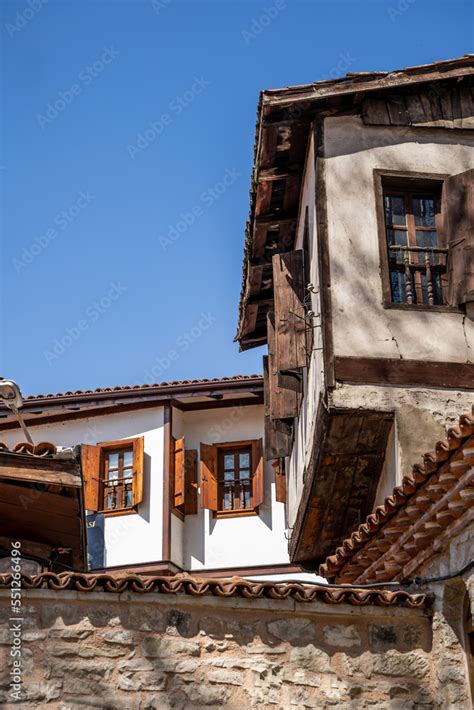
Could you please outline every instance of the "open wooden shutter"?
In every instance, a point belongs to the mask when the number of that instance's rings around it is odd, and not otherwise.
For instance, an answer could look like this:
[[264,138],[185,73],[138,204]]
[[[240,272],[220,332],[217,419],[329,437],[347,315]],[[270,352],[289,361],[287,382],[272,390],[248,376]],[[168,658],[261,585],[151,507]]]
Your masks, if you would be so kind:
[[200,443],[200,493],[201,507],[206,508],[210,510],[217,511],[218,507],[218,475],[217,452],[216,446]]
[[253,488],[252,492],[253,498],[253,506],[257,507],[263,503],[264,499],[264,466],[262,446],[262,439],[259,439],[252,442],[252,456],[253,478]]
[[173,469],[174,473],[173,494],[173,504],[175,508],[183,505],[185,501],[185,442],[184,437],[180,439],[174,440],[174,464]]
[[184,506],[184,514],[188,515],[197,514],[197,490],[198,486],[197,465],[197,450],[185,450],[185,483]]
[[277,429],[275,421],[271,419],[270,410],[268,357],[264,355],[263,360],[264,392],[264,454],[265,460],[272,460],[276,458],[284,457],[289,455],[291,450],[291,436]]
[[279,502],[286,503],[286,477],[284,467],[284,462],[280,459],[272,463],[275,473],[276,495],[276,501]]
[[461,306],[465,304],[474,302],[474,168],[462,173],[447,178],[445,182],[446,205],[448,228],[448,304],[454,306]]
[[84,506],[88,511],[95,512],[102,508],[99,500],[100,486],[101,447],[92,445],[81,445],[81,454],[82,470],[84,486]]
[[297,416],[299,409],[299,395],[295,390],[281,387],[279,385],[279,376],[276,353],[275,330],[275,314],[270,310],[267,315],[268,366],[269,384],[269,394],[270,416],[273,419],[292,419]]
[[133,440],[133,482],[132,487],[133,505],[135,506],[142,502],[143,496],[143,480],[144,458],[144,437],[139,437]]
[[304,301],[305,293],[305,274],[303,249],[274,255],[272,259],[275,307],[276,354],[278,371],[284,371],[305,367],[307,363],[306,325]]

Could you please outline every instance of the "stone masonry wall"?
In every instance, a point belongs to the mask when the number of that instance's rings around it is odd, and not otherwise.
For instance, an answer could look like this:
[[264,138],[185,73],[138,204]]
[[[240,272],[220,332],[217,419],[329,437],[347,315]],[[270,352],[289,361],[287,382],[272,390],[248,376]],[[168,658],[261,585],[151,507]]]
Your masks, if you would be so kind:
[[[127,710],[217,708],[290,710],[294,708],[363,708],[390,709],[469,708],[467,685],[461,669],[440,677],[440,666],[450,668],[450,654],[459,653],[454,640],[432,627],[431,615],[426,611],[392,607],[334,605],[315,602],[306,604],[288,600],[194,597],[185,595],[84,593],[68,591],[35,590],[24,593],[23,655],[24,677],[22,708],[52,707],[64,710],[84,708],[122,708]],[[0,706],[6,709],[19,707],[9,701],[10,609],[8,591],[0,592]]]

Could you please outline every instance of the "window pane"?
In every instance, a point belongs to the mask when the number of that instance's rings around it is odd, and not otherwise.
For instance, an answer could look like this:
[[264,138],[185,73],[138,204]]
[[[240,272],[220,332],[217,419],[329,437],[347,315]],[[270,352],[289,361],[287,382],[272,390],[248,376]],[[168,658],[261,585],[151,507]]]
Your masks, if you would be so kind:
[[403,263],[403,258],[404,252],[401,250],[390,249],[391,246],[407,246],[407,232],[405,231],[393,229],[387,229],[387,236],[389,247],[389,258],[393,261],[399,263]]
[[392,298],[392,302],[400,304],[407,302],[406,287],[406,280],[404,272],[396,271],[392,271],[390,274],[391,282]]
[[436,223],[435,220],[435,202],[433,197],[423,196],[413,196],[413,206],[415,225],[418,226],[434,227]]
[[112,510],[116,508],[116,501],[115,492],[113,491],[108,493],[107,492],[106,501],[106,506],[105,506],[107,510]]
[[107,479],[109,482],[112,481],[116,481],[118,478],[118,470],[111,470],[113,471],[108,471]]
[[250,458],[249,453],[241,453],[239,457],[239,464],[240,468],[249,468],[250,466]]
[[[418,246],[423,247],[429,248],[433,248],[437,246],[437,231],[420,230],[416,230],[416,241]],[[439,254],[429,254],[430,262],[432,264],[439,264]],[[426,252],[420,252],[418,256],[418,263],[425,263],[426,257]]]
[[232,470],[228,471],[224,471],[224,480],[227,481],[233,481],[234,479],[234,471]]
[[126,467],[132,467],[133,465],[133,450],[125,450],[123,456],[123,466]]
[[118,452],[112,452],[108,454],[108,467],[111,468],[118,468],[118,460],[119,456]]
[[384,197],[385,209],[385,217],[387,225],[406,225],[406,214],[404,198],[401,196],[391,195],[387,195]]
[[232,454],[226,454],[224,457],[224,468],[227,469],[233,469],[234,467],[234,455]]
[[132,478],[133,474],[133,469],[131,468],[126,468],[124,469],[123,470],[123,477],[124,479],[128,479]]
[[232,504],[232,493],[230,488],[226,487],[224,491],[224,510],[227,510],[232,509],[233,505]]
[[241,469],[240,472],[240,477],[242,480],[249,479],[250,477],[250,471],[245,469]]
[[246,508],[250,508],[251,506],[251,494],[250,490],[246,487],[243,493],[243,497],[244,507]]
[[130,487],[127,487],[124,492],[124,507],[131,507],[133,502],[132,497],[132,491]]

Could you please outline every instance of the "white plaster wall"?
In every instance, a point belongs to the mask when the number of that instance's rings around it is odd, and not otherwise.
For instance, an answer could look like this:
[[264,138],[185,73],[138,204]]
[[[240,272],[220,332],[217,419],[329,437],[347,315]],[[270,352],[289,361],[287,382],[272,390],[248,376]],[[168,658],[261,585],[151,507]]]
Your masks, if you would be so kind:
[[395,309],[383,309],[373,169],[384,169],[454,175],[474,167],[474,132],[446,130],[364,126],[360,117],[333,117],[325,119],[324,140],[332,303],[335,354],[341,356],[377,357],[437,360],[451,362],[465,362],[474,360],[474,324],[460,314],[423,311],[408,312]]
[[[265,499],[258,516],[214,519],[212,512],[199,507],[197,515],[186,516],[184,526],[184,568],[194,570],[209,568],[275,564],[289,562],[286,537],[285,506],[275,501],[275,486],[273,469],[269,461],[265,466]],[[187,449],[195,449],[199,452],[200,442],[212,444],[263,438],[263,405],[204,410],[184,413],[183,430]]]
[[[81,443],[94,444],[100,442],[144,436],[144,497],[135,514],[105,518],[105,529],[106,565],[110,566],[162,560],[162,502],[163,480],[163,407],[159,408],[104,416],[79,419],[69,422],[61,422],[38,426],[30,427],[31,434],[35,442],[50,441],[58,446],[73,446]],[[1,432],[1,439],[11,446],[24,438],[18,430]]]
[[[311,454],[317,408],[323,388],[324,368],[323,370],[321,317],[315,317],[312,322],[314,337],[310,365],[308,369],[303,371],[304,383],[304,393],[299,417],[295,421],[296,427],[293,449],[288,461],[288,518],[290,528],[294,524],[303,488],[303,475]],[[319,275],[315,191],[315,170],[314,141],[311,135],[307,153],[297,230],[295,249],[303,248],[306,207],[308,210],[308,223],[310,262],[310,279],[317,292],[319,287]],[[311,294],[311,308],[315,314],[320,314],[320,297],[318,292]]]

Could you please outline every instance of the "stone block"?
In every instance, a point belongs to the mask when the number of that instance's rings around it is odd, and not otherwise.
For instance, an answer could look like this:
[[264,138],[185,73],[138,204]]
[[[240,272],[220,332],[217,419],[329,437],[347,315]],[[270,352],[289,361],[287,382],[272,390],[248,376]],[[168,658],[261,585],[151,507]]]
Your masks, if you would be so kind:
[[138,671],[134,672],[130,671],[125,671],[119,675],[118,682],[118,688],[125,691],[140,691],[144,690],[149,691],[157,691],[164,690],[166,685],[167,679],[166,674],[155,671]]
[[323,632],[323,637],[326,644],[340,648],[350,648],[361,645],[361,638],[355,626],[351,625],[350,626],[344,625],[329,625],[324,627]]
[[210,671],[207,676],[210,683],[218,683],[230,685],[242,685],[243,681],[243,674],[235,671],[218,670]]
[[304,639],[309,637],[314,639],[316,634],[315,631],[315,625],[306,619],[298,618],[291,619],[285,618],[272,621],[267,623],[267,631],[272,635],[280,640],[292,642],[297,641],[304,641]]
[[186,687],[185,691],[186,695],[191,702],[198,703],[205,705],[215,705],[220,708],[220,707],[224,706],[228,699],[230,694],[229,690],[221,685],[214,685],[212,686],[194,683]]
[[142,644],[143,652],[145,656],[154,657],[169,657],[173,658],[178,654],[188,655],[195,657],[200,655],[200,647],[199,643],[195,642],[173,639],[164,639],[158,636],[148,636],[143,639]]
[[136,643],[134,637],[129,631],[123,630],[117,630],[113,631],[106,632],[103,636],[104,641],[110,644],[115,644],[128,645],[132,646]]
[[412,651],[405,653],[401,653],[395,650],[390,650],[383,654],[375,656],[374,661],[374,671],[383,675],[394,676],[398,676],[410,678],[424,678],[429,672],[429,664],[428,660],[422,652]]
[[327,653],[311,644],[304,647],[298,647],[293,649],[290,654],[290,663],[298,668],[303,668],[314,672],[327,673],[333,673],[332,669],[331,669],[329,656]]

